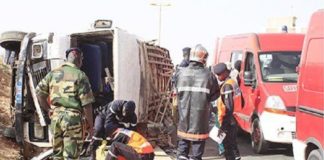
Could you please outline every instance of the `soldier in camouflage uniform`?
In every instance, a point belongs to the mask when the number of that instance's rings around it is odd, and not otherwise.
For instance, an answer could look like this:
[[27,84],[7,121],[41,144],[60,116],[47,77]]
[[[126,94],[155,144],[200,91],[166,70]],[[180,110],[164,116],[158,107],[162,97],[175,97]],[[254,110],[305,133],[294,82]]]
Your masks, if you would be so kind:
[[[53,159],[78,159],[82,145],[82,136],[84,131],[82,129],[82,111],[88,124],[88,129],[90,135],[93,127],[92,108],[92,103],[94,99],[88,78],[87,78],[86,74],[79,69],[82,65],[83,56],[81,50],[76,48],[72,48],[66,51],[67,62],[63,64],[63,65],[47,74],[45,78],[38,84],[36,91],[38,99],[43,109],[49,113],[51,113],[51,130],[53,137]],[[47,101],[47,100],[48,96],[50,100],[50,106]]]

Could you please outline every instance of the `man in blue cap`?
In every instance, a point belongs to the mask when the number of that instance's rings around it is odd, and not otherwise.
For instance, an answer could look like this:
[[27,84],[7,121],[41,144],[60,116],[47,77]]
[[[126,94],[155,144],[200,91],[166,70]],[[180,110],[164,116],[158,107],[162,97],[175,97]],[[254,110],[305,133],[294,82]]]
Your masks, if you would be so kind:
[[179,66],[180,67],[187,67],[189,64],[189,56],[191,48],[187,47],[186,47],[182,49],[183,53],[183,59]]
[[216,102],[218,111],[217,115],[220,128],[218,137],[222,132],[226,132],[226,136],[223,142],[225,150],[225,156],[226,160],[240,160],[240,154],[238,149],[236,140],[237,130],[236,122],[233,114],[235,110],[240,109],[242,106],[241,91],[236,81],[230,78],[230,71],[227,67],[225,63],[219,63],[213,67],[213,73],[217,75],[219,81],[224,82],[220,87],[220,96]]

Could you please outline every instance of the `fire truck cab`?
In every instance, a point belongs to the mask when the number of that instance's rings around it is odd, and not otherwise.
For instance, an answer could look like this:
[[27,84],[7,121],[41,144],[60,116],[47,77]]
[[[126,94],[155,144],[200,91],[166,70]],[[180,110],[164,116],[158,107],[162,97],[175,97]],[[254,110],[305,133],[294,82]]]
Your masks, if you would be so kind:
[[290,144],[295,133],[295,118],[297,82],[297,73],[295,68],[298,66],[304,38],[304,34],[282,33],[266,33],[258,34],[252,33],[250,34],[245,34],[226,36],[217,45],[214,61],[214,65],[220,62],[229,62],[233,65],[238,60],[242,61],[239,76],[241,82],[240,86],[245,103],[243,108],[239,111],[234,113],[239,127],[245,131],[251,134],[252,146],[256,153],[262,153],[266,151],[270,142],[279,143]]

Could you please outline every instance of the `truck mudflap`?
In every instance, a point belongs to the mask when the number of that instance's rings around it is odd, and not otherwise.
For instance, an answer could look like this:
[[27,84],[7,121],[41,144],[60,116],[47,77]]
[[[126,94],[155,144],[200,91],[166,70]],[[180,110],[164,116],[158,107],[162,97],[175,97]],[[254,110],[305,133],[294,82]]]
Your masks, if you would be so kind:
[[16,136],[16,140],[19,145],[23,145],[24,138],[23,135],[23,117],[22,113],[23,109],[23,105],[24,99],[23,100],[24,93],[25,73],[25,64],[27,57],[28,45],[30,41],[36,34],[32,32],[26,35],[21,43],[21,49],[19,54],[17,72],[15,87],[15,114],[15,126]]

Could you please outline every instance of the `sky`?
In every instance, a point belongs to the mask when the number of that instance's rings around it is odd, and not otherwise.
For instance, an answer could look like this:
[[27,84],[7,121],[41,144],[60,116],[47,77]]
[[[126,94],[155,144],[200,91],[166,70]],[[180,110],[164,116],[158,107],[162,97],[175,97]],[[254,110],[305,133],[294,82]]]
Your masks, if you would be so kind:
[[233,34],[257,32],[257,33],[264,32],[269,18],[276,17],[297,16],[296,28],[307,28],[311,14],[315,11],[324,7],[324,0],[158,0],[65,0],[11,0],[2,2],[0,12],[1,17],[0,26],[0,32],[11,30],[19,30],[27,32],[33,31],[39,33],[50,32],[67,34],[87,30],[96,19],[109,19],[113,20],[113,25],[139,36],[144,40],[148,40],[158,39],[159,27],[159,7],[150,5],[153,1],[172,4],[167,7],[162,7],[161,18],[161,30],[160,45],[169,50],[174,64],[180,63],[182,56],[182,48],[187,47],[192,47],[197,44],[201,44],[206,47],[209,53],[213,54],[217,37]]

